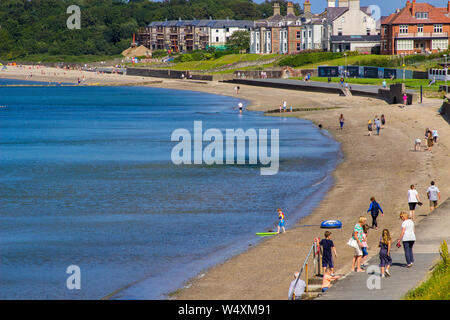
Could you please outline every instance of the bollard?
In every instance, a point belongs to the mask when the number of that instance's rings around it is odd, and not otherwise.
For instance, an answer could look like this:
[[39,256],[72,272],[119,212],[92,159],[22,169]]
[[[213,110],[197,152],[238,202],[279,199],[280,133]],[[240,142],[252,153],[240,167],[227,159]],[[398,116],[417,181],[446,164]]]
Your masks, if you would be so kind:
[[308,269],[308,264],[305,265],[305,271],[306,277],[305,277],[306,279],[305,284],[306,282],[306,287],[305,292],[308,292],[308,284],[309,280]]

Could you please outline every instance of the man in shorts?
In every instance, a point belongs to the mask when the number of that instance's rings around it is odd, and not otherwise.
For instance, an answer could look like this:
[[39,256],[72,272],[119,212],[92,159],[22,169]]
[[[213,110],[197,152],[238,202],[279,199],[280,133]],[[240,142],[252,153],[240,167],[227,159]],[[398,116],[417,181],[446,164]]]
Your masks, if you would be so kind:
[[430,203],[430,213],[436,209],[438,205],[438,200],[439,202],[441,198],[441,194],[439,189],[435,186],[435,182],[433,180],[431,183],[431,186],[428,188],[427,193]]

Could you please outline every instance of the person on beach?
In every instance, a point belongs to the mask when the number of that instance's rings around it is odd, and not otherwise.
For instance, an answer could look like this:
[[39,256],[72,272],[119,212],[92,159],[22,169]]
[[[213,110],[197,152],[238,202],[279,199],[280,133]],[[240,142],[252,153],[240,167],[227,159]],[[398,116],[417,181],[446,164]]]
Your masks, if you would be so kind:
[[356,272],[364,272],[364,271],[361,267],[361,261],[363,254],[361,248],[362,248],[363,234],[363,225],[367,223],[367,218],[361,216],[358,221],[354,228],[352,236],[352,239],[356,241],[356,245],[354,247],[354,256],[352,262],[352,267],[351,271],[354,272],[356,267]]
[[370,200],[371,202],[368,210],[367,211],[368,214],[370,211],[372,218],[372,229],[374,229],[378,230],[378,225],[377,220],[380,210],[382,214],[383,217],[384,215],[384,213],[381,207],[376,201],[375,197],[372,197]]
[[420,198],[418,193],[414,185],[410,185],[410,190],[408,190],[408,201],[410,212],[410,216],[413,221],[415,217],[415,212],[416,206],[420,203],[421,206]]
[[433,133],[429,130],[427,133],[427,149],[428,151],[432,151],[432,148],[434,144],[434,140],[432,134]]
[[382,128],[384,128],[386,124],[386,118],[384,114],[382,114],[381,119]]
[[408,98],[406,93],[404,93],[403,98],[404,104],[406,107],[408,99]]
[[236,95],[239,95],[239,92],[240,88],[241,87],[237,86],[236,85],[235,90]]
[[306,289],[306,284],[303,280],[299,279],[299,274],[297,271],[294,275],[294,279],[291,283],[289,288],[288,299],[289,300],[301,300],[301,298]]
[[391,247],[391,238],[389,230],[385,229],[386,230],[383,230],[379,245],[380,249],[379,255],[380,259],[381,277],[385,277],[386,276],[390,277],[391,274],[390,274],[389,270],[392,264],[392,259],[390,255]]
[[322,293],[326,292],[332,285],[332,281],[338,280],[341,276],[335,276],[331,274],[331,270],[329,269],[327,269],[324,273],[322,284]]
[[343,77],[341,77],[340,80],[341,87],[344,87],[344,81],[345,81]]
[[343,129],[345,120],[344,117],[343,113],[342,115],[341,113],[339,120],[340,126],[341,131]]
[[369,120],[368,123],[368,136],[371,136],[372,134],[373,128],[371,120]]
[[437,143],[438,137],[439,137],[438,132],[437,130],[432,130],[432,134],[434,142],[435,143]]
[[333,234],[329,231],[326,231],[324,235],[326,239],[322,239],[319,244],[321,246],[322,252],[322,266],[324,269],[324,273],[327,269],[331,269],[331,273],[334,277],[334,267],[332,255],[332,250],[337,259],[337,255],[335,247],[333,242],[331,239],[331,234]]
[[241,102],[240,101],[238,105],[239,111],[242,115],[243,109],[243,103]]
[[436,209],[441,198],[441,194],[439,188],[436,186],[434,181],[432,181],[430,186],[427,190],[427,195],[430,202],[430,213],[434,211]]
[[382,86],[385,90],[387,88],[387,84],[386,80],[383,80],[382,85]]
[[416,151],[420,151],[421,148],[421,144],[422,140],[420,138],[416,138],[418,139],[415,139],[414,146],[414,150]]
[[283,112],[286,112],[287,110],[287,101],[283,101]]
[[282,229],[284,234],[286,232],[285,227],[285,216],[281,209],[280,208],[277,210],[278,214],[278,221],[279,219],[278,225],[278,229],[277,233],[280,234],[280,229]]
[[365,264],[366,261],[368,256],[368,247],[367,240],[368,232],[370,228],[369,225],[365,224],[364,223],[363,230],[363,237],[362,246],[361,251],[362,249],[363,255],[361,261],[361,267],[362,269],[366,269],[367,266]]
[[407,266],[408,269],[413,266],[414,262],[413,247],[416,240],[414,223],[408,216],[406,212],[402,212],[400,215],[400,219],[402,220],[401,233],[397,241],[397,247],[401,247],[401,241],[403,244]]
[[378,137],[380,135],[381,123],[380,119],[377,118],[375,121],[375,125],[377,132]]

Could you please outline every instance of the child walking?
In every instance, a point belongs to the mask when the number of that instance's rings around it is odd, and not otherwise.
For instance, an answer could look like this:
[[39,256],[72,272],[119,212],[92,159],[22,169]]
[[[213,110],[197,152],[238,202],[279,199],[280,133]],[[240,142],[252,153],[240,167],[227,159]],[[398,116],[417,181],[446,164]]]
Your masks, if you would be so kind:
[[367,261],[368,254],[368,250],[367,252],[368,247],[367,240],[368,232],[370,228],[369,225],[365,224],[363,227],[363,238],[362,245],[361,249],[363,253],[363,256],[361,262],[361,266],[364,270],[367,266],[365,264],[366,259]]
[[278,229],[277,233],[279,234],[280,233],[280,229],[282,229],[284,234],[286,232],[285,227],[285,216],[281,209],[280,208],[276,211],[278,211],[278,218],[279,220],[278,225]]
[[333,242],[331,239],[331,234],[333,234],[329,231],[326,231],[324,235],[326,239],[322,239],[319,244],[322,248],[322,266],[324,269],[324,274],[329,268],[331,271],[331,275],[334,276],[334,267],[332,255],[332,250],[337,259],[337,255],[335,247]]
[[384,229],[382,233],[382,237],[381,237],[379,245],[380,249],[379,255],[380,259],[381,277],[385,277],[386,276],[390,277],[391,275],[389,271],[390,268],[392,264],[392,259],[390,255],[391,243],[391,238],[389,230],[385,229]]

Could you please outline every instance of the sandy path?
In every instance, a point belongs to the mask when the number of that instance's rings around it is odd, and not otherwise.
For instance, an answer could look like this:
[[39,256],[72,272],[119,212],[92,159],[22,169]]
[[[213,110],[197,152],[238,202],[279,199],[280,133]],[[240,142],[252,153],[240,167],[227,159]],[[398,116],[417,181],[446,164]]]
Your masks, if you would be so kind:
[[[335,262],[338,273],[347,273],[350,268],[353,250],[345,245],[359,216],[366,215],[370,197],[375,196],[387,214],[379,219],[380,228],[388,228],[397,238],[400,227],[398,213],[402,210],[408,210],[406,194],[410,184],[415,184],[425,205],[416,212],[419,222],[428,211],[425,192],[431,180],[435,180],[445,200],[450,193],[450,125],[436,113],[442,101],[433,99],[425,100],[423,105],[418,104],[401,109],[396,105],[389,105],[381,100],[357,97],[341,97],[337,95],[255,87],[241,85],[240,97],[251,101],[251,109],[258,110],[276,109],[284,99],[297,108],[337,107],[341,109],[298,112],[288,115],[304,118],[323,125],[342,145],[344,160],[334,173],[335,184],[318,207],[313,213],[298,223],[304,225],[317,224],[326,219],[339,218],[344,224],[343,230],[332,232],[339,257]],[[172,298],[192,300],[209,299],[260,299],[264,300],[285,299],[292,276],[304,259],[314,237],[323,237],[323,231],[315,227],[290,229],[286,234],[263,241],[258,245],[218,266],[213,267],[200,279],[193,279],[188,289],[182,290]],[[164,80],[162,84],[156,84],[151,86],[176,89],[191,90],[234,96],[234,85],[219,83],[206,83],[175,80]],[[414,138],[423,138],[426,127],[437,129],[441,137],[433,152],[413,152]],[[90,74],[88,81],[94,82],[121,84],[155,80],[150,78]],[[384,113],[387,118],[387,125],[380,136],[367,137],[366,121]],[[377,244],[381,231],[369,231],[369,256],[378,254]],[[41,76],[44,81],[63,81],[69,79],[77,79],[79,71],[71,71],[56,77]],[[338,130],[338,115],[344,113],[346,123],[344,131]],[[7,75],[2,71],[0,77],[19,77],[25,75],[18,72]],[[33,80],[38,80],[38,76],[33,76]]]

